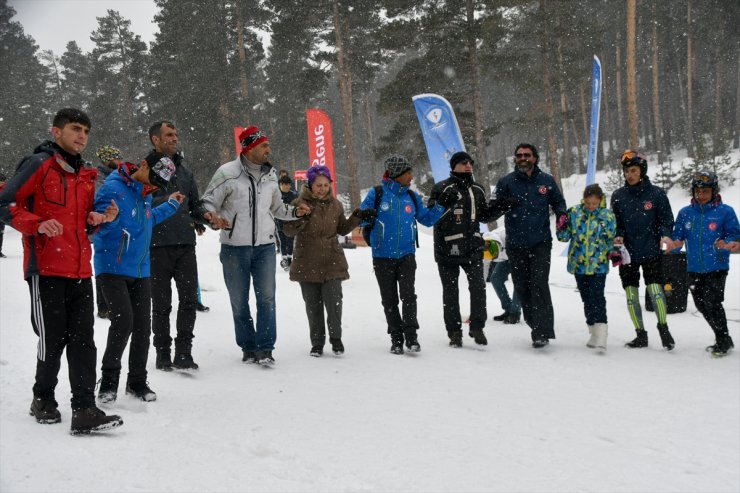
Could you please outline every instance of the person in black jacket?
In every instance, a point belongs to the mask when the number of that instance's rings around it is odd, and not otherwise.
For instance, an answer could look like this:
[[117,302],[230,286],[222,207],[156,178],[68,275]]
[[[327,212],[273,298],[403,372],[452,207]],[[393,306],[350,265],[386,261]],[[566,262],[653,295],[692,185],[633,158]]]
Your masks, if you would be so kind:
[[555,339],[553,308],[548,284],[551,260],[552,238],[549,211],[550,207],[556,215],[558,228],[564,228],[566,223],[566,203],[560,189],[552,176],[541,171],[538,166],[539,156],[535,145],[523,143],[517,146],[515,152],[515,170],[499,180],[496,189],[497,198],[503,201],[505,211],[506,247],[512,270],[512,278],[515,289],[521,301],[525,321],[530,327],[533,348],[547,347],[550,339]]
[[480,230],[480,224],[492,220],[498,209],[495,209],[496,201],[487,202],[485,190],[473,180],[473,172],[474,160],[465,152],[456,152],[450,159],[451,174],[449,178],[436,184],[431,191],[428,207],[432,207],[442,194],[452,194],[455,198],[448,210],[434,226],[434,252],[443,289],[444,320],[451,347],[462,347],[462,321],[460,312],[458,280],[461,267],[466,274],[470,296],[470,326],[469,335],[480,345],[487,345],[487,340],[483,330],[487,319],[486,304],[486,289],[483,271],[483,256],[484,242]]
[[[293,238],[287,236],[283,231],[284,220],[275,219],[279,242],[279,247],[282,258],[281,257],[280,267],[287,271],[289,270],[292,262],[293,250]],[[278,181],[283,203],[290,204],[299,196],[293,187],[293,183],[287,172],[279,177]]]
[[[152,321],[153,343],[157,353],[156,368],[165,371],[176,369],[194,370],[199,368],[192,358],[192,345],[197,303],[197,265],[195,249],[196,237],[193,223],[207,224],[212,217],[201,205],[197,186],[193,174],[183,163],[182,155],[178,151],[178,133],[173,123],[168,121],[158,121],[149,128],[149,136],[155,152],[164,154],[172,159],[177,169],[171,180],[168,192],[158,190],[153,193],[152,208],[166,201],[171,193],[178,192],[184,196],[182,205],[174,215],[153,228],[151,250]],[[171,356],[170,315],[172,309],[171,279],[175,280],[179,301],[177,315],[174,360]]]
[[[619,266],[619,273],[626,295],[629,312],[635,328],[637,337],[625,346],[632,348],[648,347],[647,333],[644,328],[639,298],[639,271],[642,266],[644,280],[658,319],[658,329],[663,347],[668,350],[672,350],[675,344],[667,324],[667,308],[660,268],[661,246],[669,247],[672,243],[671,236],[674,223],[671,207],[664,191],[659,187],[652,185],[647,175],[647,161],[641,153],[626,149],[620,161],[625,179],[625,185],[614,192],[611,202],[611,207],[616,217],[617,225],[616,245],[623,244],[629,254],[630,260],[629,264]],[[621,261],[616,259],[617,265]]]

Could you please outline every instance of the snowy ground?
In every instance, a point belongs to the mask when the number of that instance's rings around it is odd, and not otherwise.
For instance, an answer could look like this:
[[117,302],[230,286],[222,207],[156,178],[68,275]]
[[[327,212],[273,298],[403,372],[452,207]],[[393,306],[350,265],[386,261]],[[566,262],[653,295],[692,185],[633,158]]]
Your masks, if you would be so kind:
[[[433,257],[430,230],[424,231],[418,256],[417,286],[422,352],[416,355],[392,356],[368,249],[346,250],[352,278],[344,284],[344,357],[309,358],[309,337],[299,286],[278,271],[278,337],[275,369],[265,369],[241,363],[241,353],[233,341],[231,312],[218,261],[218,239],[212,232],[198,240],[199,267],[204,300],[212,311],[198,315],[194,355],[202,370],[195,374],[157,372],[151,350],[149,381],[159,400],[145,404],[123,395],[108,410],[122,415],[125,425],[117,431],[98,437],[70,437],[69,387],[64,363],[57,392],[63,423],[40,426],[28,415],[37,340],[30,327],[28,290],[21,273],[22,254],[18,232],[6,228],[5,259],[0,260],[0,491],[468,491],[737,492],[740,488],[740,354],[713,360],[703,348],[714,341],[710,330],[689,300],[689,311],[668,317],[677,345],[672,353],[661,350],[653,313],[645,312],[651,347],[632,351],[621,346],[634,336],[616,271],[606,281],[610,332],[608,354],[600,355],[584,347],[588,334],[574,280],[566,271],[561,243],[555,245],[550,280],[555,309],[557,339],[545,351],[532,350],[527,326],[488,322],[488,347],[477,347],[467,336],[462,350],[449,348],[442,320],[441,289]],[[733,256],[725,301],[732,337],[740,343],[740,256]],[[569,205],[574,203],[583,187],[582,176],[564,180]],[[102,356],[108,323],[96,318],[96,343]],[[686,192],[671,191],[674,214],[688,201]],[[723,192],[726,201],[740,210],[738,186]],[[498,302],[489,286],[488,318],[501,312]]]

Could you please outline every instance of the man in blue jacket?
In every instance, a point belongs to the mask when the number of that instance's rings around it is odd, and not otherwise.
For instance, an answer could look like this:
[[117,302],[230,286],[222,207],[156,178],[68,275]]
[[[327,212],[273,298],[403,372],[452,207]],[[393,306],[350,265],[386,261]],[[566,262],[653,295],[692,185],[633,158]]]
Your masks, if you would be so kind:
[[533,348],[543,348],[549,344],[549,340],[555,338],[553,308],[548,284],[551,260],[552,238],[550,227],[549,208],[555,213],[559,229],[564,227],[566,218],[566,203],[560,189],[552,176],[540,170],[538,166],[539,156],[535,145],[523,143],[517,146],[515,152],[515,170],[499,180],[496,189],[496,196],[505,206],[506,249],[511,264],[513,284],[521,302],[525,321],[530,327]]
[[676,346],[667,324],[667,308],[660,267],[661,247],[668,247],[671,243],[670,237],[674,224],[671,206],[663,189],[652,185],[647,175],[647,161],[641,153],[626,149],[620,161],[625,179],[625,185],[614,192],[611,202],[611,207],[617,220],[617,235],[614,242],[618,245],[623,244],[630,256],[630,263],[619,267],[619,273],[626,295],[629,312],[635,328],[637,337],[625,345],[631,348],[642,348],[648,346],[648,339],[643,322],[639,297],[640,268],[642,268],[644,280],[658,319],[657,327],[664,348],[670,351]]
[[[445,210],[457,197],[457,192],[451,191],[444,193],[437,198],[437,203],[430,208],[424,206],[421,199],[409,187],[413,178],[412,166],[404,156],[394,155],[386,159],[384,176],[382,182],[382,196],[377,209],[377,215],[370,237],[375,275],[379,286],[382,303],[392,344],[390,352],[394,354],[403,354],[404,338],[409,352],[416,352],[420,351],[417,333],[419,326],[417,318],[417,306],[415,290],[415,273],[416,269],[415,250],[417,235],[417,221],[426,226],[432,227],[444,214]],[[376,189],[372,187],[363,202],[360,209],[375,209]],[[403,308],[403,316],[399,310],[399,295]]]
[[679,211],[672,236],[673,242],[669,249],[680,248],[685,244],[687,250],[689,285],[696,307],[709,324],[715,335],[715,344],[706,348],[715,356],[724,356],[735,346],[728,330],[726,315],[723,306],[726,279],[728,274],[730,252],[740,252],[740,225],[733,208],[721,202],[717,175],[710,171],[702,170],[695,174],[692,184],[692,203]]

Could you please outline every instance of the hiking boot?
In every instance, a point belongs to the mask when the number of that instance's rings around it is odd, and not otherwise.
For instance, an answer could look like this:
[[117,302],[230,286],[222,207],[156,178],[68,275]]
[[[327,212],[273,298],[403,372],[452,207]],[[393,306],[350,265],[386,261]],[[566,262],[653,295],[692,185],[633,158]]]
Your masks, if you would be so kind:
[[256,355],[254,351],[243,351],[242,361],[247,363],[250,364],[256,364],[257,362]]
[[404,337],[402,333],[398,332],[399,333],[391,333],[391,338],[392,344],[390,350],[391,354],[404,354],[403,344],[404,340]]
[[209,307],[202,304],[203,303],[198,302],[196,305],[196,310],[200,312],[207,312],[211,309]]
[[546,347],[549,343],[549,339],[542,337],[544,338],[539,338],[534,340],[532,343],[532,347],[538,349]]
[[120,416],[114,415],[108,416],[101,410],[94,406],[87,408],[73,411],[70,433],[74,435],[85,434],[113,429],[122,425],[123,421]]
[[406,333],[405,338],[405,343],[407,348],[409,352],[420,352],[421,349],[418,341],[418,337],[416,331]]
[[169,351],[157,351],[156,361],[155,365],[156,369],[164,371],[169,372],[173,370],[171,357]]
[[191,355],[187,353],[182,353],[180,354],[176,354],[171,366],[173,369],[184,370],[195,370],[199,369],[199,365],[195,363]]
[[494,322],[495,321],[500,321],[498,322],[504,321],[506,317],[508,314],[508,312],[504,312],[501,314],[493,317]]
[[332,347],[332,350],[335,355],[340,355],[344,354],[345,350],[344,346],[341,340],[341,338],[330,338],[330,342]]
[[484,333],[483,329],[474,329],[469,331],[469,336],[473,338],[476,344],[481,345],[487,345],[487,339]]
[[660,324],[660,322],[657,326],[663,347],[669,351],[675,347],[675,343],[673,338],[670,332],[667,324]]
[[463,346],[463,338],[461,329],[456,331],[449,331],[448,336],[450,340],[449,345],[455,348],[459,348]]
[[506,314],[506,316],[503,320],[504,324],[518,324],[520,320],[521,314],[519,313],[511,313],[511,312]]
[[631,341],[625,344],[625,347],[632,348],[643,348],[648,346],[648,338],[646,330],[636,330],[637,337]]
[[257,363],[264,367],[271,367],[275,365],[275,360],[272,355],[272,351],[260,351],[256,353]]
[[52,424],[61,422],[61,415],[57,408],[59,404],[53,399],[43,399],[34,397],[30,405],[29,414],[35,417],[38,424]]
[[116,401],[117,397],[117,392],[119,384],[119,372],[104,372],[99,382],[99,387],[97,399],[99,403],[104,404]]
[[313,345],[310,351],[310,356],[315,357],[321,357],[323,354],[323,346]]
[[127,382],[125,393],[131,395],[145,402],[151,402],[156,400],[157,396],[155,392],[148,386],[148,382]]
[[725,356],[734,348],[734,344],[730,336],[728,335],[721,335],[717,336],[715,344],[707,347],[706,350],[712,354],[712,356],[719,357]]

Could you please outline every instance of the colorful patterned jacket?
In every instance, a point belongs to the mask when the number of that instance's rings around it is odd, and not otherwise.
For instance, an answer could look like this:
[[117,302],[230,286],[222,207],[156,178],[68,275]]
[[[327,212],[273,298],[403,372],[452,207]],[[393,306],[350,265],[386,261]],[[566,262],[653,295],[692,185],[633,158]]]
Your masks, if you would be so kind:
[[613,241],[616,235],[616,219],[612,211],[606,208],[604,199],[600,205],[594,212],[589,212],[583,203],[568,209],[566,230],[557,233],[558,240],[562,242],[570,241],[568,252],[568,272],[572,274],[583,275],[605,274],[609,272],[608,254],[613,248]]

